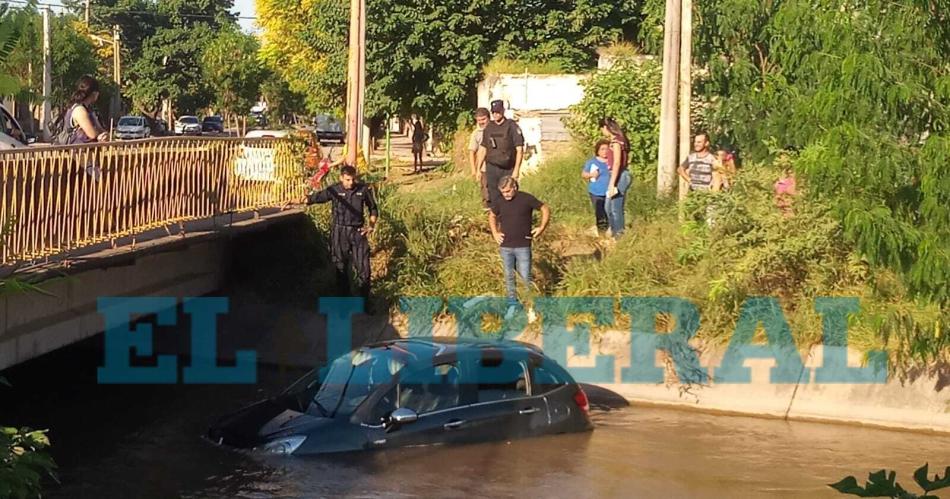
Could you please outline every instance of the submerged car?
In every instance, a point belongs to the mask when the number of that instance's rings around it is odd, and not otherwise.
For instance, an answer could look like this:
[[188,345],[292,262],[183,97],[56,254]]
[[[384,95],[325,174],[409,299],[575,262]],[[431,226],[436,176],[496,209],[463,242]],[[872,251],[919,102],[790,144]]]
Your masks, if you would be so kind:
[[505,341],[410,338],[391,340],[362,347],[333,361],[323,375],[313,370],[278,396],[257,403],[219,419],[208,431],[208,439],[218,445],[280,454],[306,455],[414,446],[500,440],[592,430],[588,398],[583,390],[564,369],[532,345]]

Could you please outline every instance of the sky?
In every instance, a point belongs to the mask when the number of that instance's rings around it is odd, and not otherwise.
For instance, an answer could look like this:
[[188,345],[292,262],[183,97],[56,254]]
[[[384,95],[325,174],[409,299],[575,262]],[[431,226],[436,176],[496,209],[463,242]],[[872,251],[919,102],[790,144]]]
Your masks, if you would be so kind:
[[[234,7],[231,11],[241,16],[256,16],[255,0],[234,0]],[[239,19],[239,23],[242,29],[247,32],[252,32],[257,31],[257,27],[254,25],[255,21],[250,19]]]
[[[256,16],[256,9],[255,0],[234,0],[234,6],[231,11],[240,16],[251,17]],[[255,21],[251,19],[239,19],[239,24],[244,31],[252,33],[259,29],[254,25]],[[41,0],[40,3],[58,6],[62,6],[62,0]],[[57,12],[61,11],[54,6],[53,10]]]

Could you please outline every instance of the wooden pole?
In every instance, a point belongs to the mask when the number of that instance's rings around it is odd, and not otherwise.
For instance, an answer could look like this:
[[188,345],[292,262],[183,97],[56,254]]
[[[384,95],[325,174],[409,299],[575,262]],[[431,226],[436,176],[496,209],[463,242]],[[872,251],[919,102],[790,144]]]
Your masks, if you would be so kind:
[[350,23],[348,65],[348,82],[347,123],[347,151],[346,164],[355,166],[357,162],[357,152],[360,141],[360,130],[361,120],[359,115],[360,109],[359,98],[361,94],[359,90],[361,65],[361,49],[360,42],[362,38],[361,34],[362,0],[350,0]]
[[670,196],[676,184],[677,112],[677,94],[679,62],[681,0],[667,0],[664,30],[663,67],[661,97],[660,132],[659,140],[657,174],[657,196]]
[[52,69],[51,48],[51,11],[49,7],[43,8],[43,38],[42,51],[43,61],[43,80],[42,84],[43,98],[40,128],[43,140],[48,143],[51,140],[49,126],[51,122],[51,73]]
[[[680,101],[679,118],[679,162],[685,161],[691,149],[691,51],[692,0],[681,0],[681,43],[680,47],[679,92]],[[688,183],[677,176],[679,187],[679,199],[683,200],[688,192]]]
[[121,115],[122,111],[121,88],[121,63],[119,25],[113,25],[113,32],[114,74],[114,80],[116,87],[116,92],[114,97],[115,107],[115,113]]

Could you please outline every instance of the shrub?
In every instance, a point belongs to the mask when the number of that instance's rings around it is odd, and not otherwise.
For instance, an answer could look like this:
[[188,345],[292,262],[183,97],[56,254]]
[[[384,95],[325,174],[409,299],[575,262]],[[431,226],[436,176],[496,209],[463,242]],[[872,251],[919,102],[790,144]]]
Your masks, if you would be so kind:
[[641,63],[622,61],[609,70],[594,73],[584,84],[584,97],[581,102],[571,108],[571,117],[565,122],[577,141],[586,144],[592,144],[602,136],[597,122],[603,117],[613,117],[624,129],[630,142],[630,162],[637,177],[645,179],[655,176],[655,163],[657,156],[659,125],[661,67],[657,62],[648,60]]

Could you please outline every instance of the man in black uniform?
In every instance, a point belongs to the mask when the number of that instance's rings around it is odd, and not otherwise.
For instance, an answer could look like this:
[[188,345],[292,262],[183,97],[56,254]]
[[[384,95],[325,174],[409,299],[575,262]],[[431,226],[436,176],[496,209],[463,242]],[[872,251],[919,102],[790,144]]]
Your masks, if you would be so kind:
[[[374,231],[378,216],[378,209],[372,191],[368,185],[358,181],[356,168],[347,165],[341,168],[340,181],[318,192],[311,191],[306,198],[306,204],[319,204],[332,202],[332,220],[330,232],[331,258],[336,268],[338,285],[348,293],[350,284],[347,274],[348,267],[352,265],[360,287],[361,295],[368,300],[370,288],[370,250],[367,236]],[[364,214],[369,211],[369,225],[364,225]]]
[[505,110],[503,101],[497,100],[491,102],[491,113],[492,119],[487,125],[483,132],[482,141],[478,151],[476,168],[480,168],[484,162],[489,198],[489,205],[496,203],[501,196],[497,187],[501,179],[507,175],[518,181],[524,152],[524,139],[520,127],[514,122],[506,118],[504,114]]

